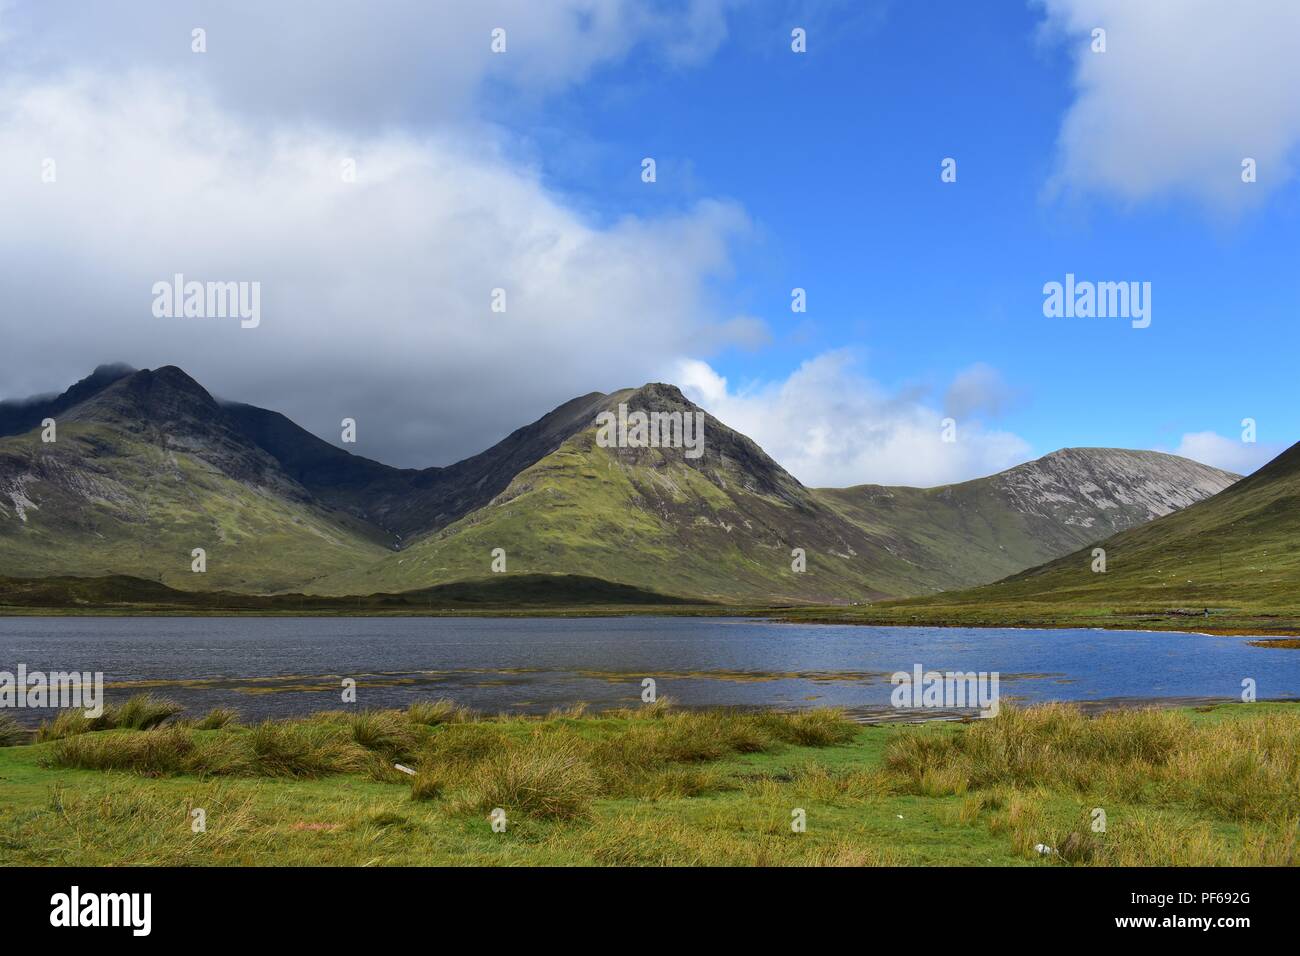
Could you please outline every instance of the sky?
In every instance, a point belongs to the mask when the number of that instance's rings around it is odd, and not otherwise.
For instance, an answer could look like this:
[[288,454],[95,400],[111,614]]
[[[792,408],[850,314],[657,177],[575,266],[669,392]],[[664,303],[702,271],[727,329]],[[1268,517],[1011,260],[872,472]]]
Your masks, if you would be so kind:
[[[60,391],[103,362],[182,366],[217,396],[274,408],[337,444],[343,417],[357,420],[356,452],[401,466],[444,465],[479,451],[573,396],[666,380],[763,447],[806,485],[936,484],[985,475],[1066,446],[1158,448],[1245,474],[1300,436],[1293,370],[1300,340],[1300,5],[1291,0],[896,0],[587,0],[436,2],[105,0],[96,3],[0,1],[0,398]],[[260,321],[155,316],[153,285],[181,273],[189,280],[259,282]],[[1077,281],[1150,283],[1150,326],[1122,317],[1047,317],[1044,285]],[[792,311],[792,289],[804,289],[806,312]],[[1255,442],[1243,441],[1243,419],[1255,421]]]

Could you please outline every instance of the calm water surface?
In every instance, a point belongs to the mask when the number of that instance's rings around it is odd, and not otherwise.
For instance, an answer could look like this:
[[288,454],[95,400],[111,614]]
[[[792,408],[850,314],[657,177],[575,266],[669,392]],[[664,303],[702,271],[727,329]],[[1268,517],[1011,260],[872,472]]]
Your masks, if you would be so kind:
[[[643,677],[654,677],[658,692],[688,706],[725,705],[795,707],[837,705],[867,712],[889,707],[889,674],[921,664],[926,670],[999,671],[1003,699],[1093,701],[1133,698],[1238,698],[1243,678],[1254,678],[1259,699],[1300,697],[1300,651],[1250,647],[1246,638],[1141,632],[1005,629],[949,629],[782,624],[749,619],[633,618],[446,619],[442,618],[0,618],[0,671],[15,672],[20,662],[30,670],[103,671],[111,702],[145,689],[174,698],[195,714],[217,705],[234,706],[246,717],[284,716],[341,706],[341,678],[356,678],[360,707],[400,707],[416,699],[445,697],[478,710],[535,713],[583,701],[600,708],[639,704]],[[48,711],[10,711],[23,723],[38,723]]]

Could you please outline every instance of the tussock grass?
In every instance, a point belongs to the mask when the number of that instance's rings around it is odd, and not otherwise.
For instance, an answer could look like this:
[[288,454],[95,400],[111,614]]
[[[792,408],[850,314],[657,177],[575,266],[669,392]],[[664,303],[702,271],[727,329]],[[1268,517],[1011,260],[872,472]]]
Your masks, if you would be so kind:
[[[683,763],[715,761],[731,753],[754,753],[767,749],[772,743],[758,718],[726,711],[710,711],[701,713],[679,712],[660,717],[655,723],[635,727],[628,741],[646,747],[641,762]],[[636,762],[633,748],[625,752]]]
[[248,730],[229,730],[205,735],[183,726],[166,726],[138,732],[84,733],[59,739],[41,759],[45,766],[97,770],[124,770],[147,776],[193,775],[202,777],[230,775],[309,778],[338,773],[371,771],[373,765],[368,752],[350,741],[345,731],[327,723],[265,721]]
[[372,765],[363,749],[351,743],[337,725],[306,721],[285,723],[265,721],[252,728],[249,737],[252,761],[251,768],[256,775],[275,777],[316,777],[338,773],[368,771]]
[[145,694],[133,696],[119,708],[111,711],[110,721],[112,728],[119,729],[147,730],[160,725],[183,710],[180,704],[165,698],[158,698]]
[[1252,822],[1283,822],[1300,817],[1300,725],[1286,713],[1270,713],[1248,719],[1222,722],[1208,728],[1175,755],[1168,768],[1172,788],[1192,801],[1197,807],[1228,819]]
[[551,720],[568,719],[579,719],[585,716],[587,713],[589,705],[585,702],[578,702],[566,708],[553,708],[547,718]]
[[790,713],[776,713],[764,715],[761,725],[780,741],[800,746],[821,747],[844,744],[852,740],[857,731],[856,725],[846,720],[843,711],[839,709],[820,709]]
[[98,717],[88,718],[83,709],[65,709],[60,711],[52,721],[42,722],[37,734],[38,742],[57,740],[89,732],[117,729],[144,730],[159,726],[184,710],[178,703],[165,698],[156,698],[148,694],[136,694],[120,706],[106,705]]
[[47,765],[55,767],[71,767],[94,770],[122,770],[152,776],[207,772],[202,753],[196,744],[192,733],[185,728],[174,727],[155,729],[133,733],[79,734],[59,739],[46,756]]
[[[571,819],[584,816],[592,800],[600,798],[680,799],[736,788],[727,778],[702,766],[731,756],[764,752],[796,737],[823,742],[848,740],[855,730],[837,711],[818,721],[797,720],[798,715],[762,715],[725,711],[670,711],[666,701],[661,706],[617,712],[604,718],[583,718],[577,709],[559,712],[543,721],[484,721],[441,726],[429,737],[419,755],[417,777],[412,783],[412,799],[423,799],[426,775],[437,781],[430,793],[456,792],[455,805],[489,810],[500,807],[512,816]],[[849,732],[833,729],[842,724]]]
[[422,736],[406,715],[396,711],[367,711],[354,717],[350,723],[351,734],[354,742],[365,749],[377,753],[389,762],[411,760],[422,740]]
[[599,789],[596,775],[573,741],[544,742],[539,737],[524,745],[511,745],[474,765],[464,780],[469,792],[468,804],[481,812],[501,808],[508,812],[541,819],[573,819],[587,815]]
[[1004,706],[997,717],[973,724],[962,733],[922,732],[900,736],[887,748],[885,765],[910,792],[938,798],[996,786],[1051,787],[1098,794],[1129,803],[1187,801],[1224,819],[1240,822],[1300,817],[1300,723],[1292,714],[1266,713],[1205,726],[1195,726],[1187,714],[1169,710],[1125,710],[1090,718],[1063,704],[1022,710]]
[[408,720],[412,723],[424,726],[436,726],[449,723],[462,722],[473,719],[472,712],[445,699],[430,701],[417,701],[408,706],[406,713]]
[[754,788],[773,797],[789,788],[806,800],[833,805],[849,805],[892,794],[896,786],[877,768],[867,769],[852,768],[835,771],[810,760],[793,768],[786,780],[777,781],[767,778],[758,781]]
[[90,731],[97,728],[92,727],[92,721],[86,717],[82,710],[72,709],[66,709],[59,712],[52,721],[42,721],[36,736],[37,742],[43,742],[61,739]]
[[27,742],[27,733],[13,718],[5,714],[0,714],[0,747],[15,746]]
[[929,728],[896,738],[886,753],[886,768],[912,783],[916,792],[934,796],[1003,784],[1052,785],[1080,788],[1110,774],[1149,779],[1152,768],[1167,763],[1192,728],[1186,716],[1174,711],[1118,711],[1088,719],[1074,707],[1056,704],[1022,710],[1004,704],[997,717],[976,722],[957,734]]
[[420,762],[454,771],[460,771],[498,751],[505,746],[510,737],[501,726],[491,723],[468,723],[446,726],[429,738],[422,753]]
[[[952,862],[1045,865],[1296,865],[1300,830],[1300,709],[1281,705],[1226,706],[1209,713],[1124,710],[1089,719],[1070,707],[1004,708],[996,719],[964,724],[857,728],[834,711],[788,714],[637,708],[611,714],[499,720],[458,718],[456,708],[435,703],[429,711],[331,712],[304,719],[210,728],[170,722],[145,730],[78,731],[33,748],[8,748],[0,756],[2,774],[106,770],[135,774],[98,783],[86,775],[48,807],[0,803],[0,862],[58,862],[72,859],[69,833],[101,841],[95,860],[175,861],[367,864],[425,862],[770,865],[884,865]],[[228,827],[229,843],[192,841],[180,809],[220,787],[230,812],[255,796],[254,810]],[[485,817],[498,806],[507,812],[507,832],[494,835]],[[793,808],[806,810],[807,831],[796,834],[789,828]],[[1092,811],[1106,812],[1106,828],[1093,829]],[[414,767],[415,777],[396,772],[394,761]]]
[[239,718],[238,711],[231,708],[217,707],[211,710],[202,718],[194,724],[195,729],[202,730],[218,730],[237,723]]
[[[437,703],[417,710],[418,722],[409,711],[324,712],[306,720],[266,721],[247,728],[233,724],[233,712],[219,711],[194,724],[161,726],[137,733],[91,733],[83,714],[65,711],[45,733],[57,745],[41,758],[50,767],[128,771],[147,776],[256,776],[280,778],[312,778],[355,772],[386,783],[407,780],[392,764],[413,764],[412,798],[424,801],[454,790],[461,806],[489,803],[525,817],[572,818],[582,815],[592,799],[632,797],[661,800],[703,795],[734,787],[727,779],[702,767],[733,755],[762,753],[793,739],[818,746],[850,738],[854,729],[836,712],[810,719],[805,715],[757,715],[728,711],[670,712],[666,707],[632,718],[578,718],[575,711],[541,721],[468,721],[460,709]],[[175,711],[165,703],[141,698],[127,714],[133,723],[156,723]]]
[[435,773],[431,771],[424,771],[416,774],[411,781],[411,799],[416,801],[435,800],[442,797],[444,789],[444,781]]

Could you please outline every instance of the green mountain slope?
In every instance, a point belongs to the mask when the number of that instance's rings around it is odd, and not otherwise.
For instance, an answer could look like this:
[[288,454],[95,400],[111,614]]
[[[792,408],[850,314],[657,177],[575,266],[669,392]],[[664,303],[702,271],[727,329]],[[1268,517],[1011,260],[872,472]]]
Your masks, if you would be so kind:
[[442,528],[487,503],[504,489],[516,474],[558,449],[564,440],[589,425],[609,397],[597,392],[567,402],[532,424],[519,429],[486,451],[449,466],[420,469],[399,469],[349,453],[314,436],[283,415],[248,405],[229,403],[224,409],[246,436],[278,461],[282,469],[324,504],[344,510],[391,535],[396,544]]
[[[815,491],[804,487],[747,438],[708,415],[704,455],[693,461],[676,449],[599,448],[593,426],[571,437],[555,452],[522,472],[487,506],[365,570],[323,578],[312,586],[328,594],[391,591],[487,572],[494,548],[506,551],[507,571],[591,574],[672,593],[718,600],[846,603],[928,592],[990,580],[1207,496],[1229,485],[1237,477],[1171,455],[1107,450],[1070,450],[979,481],[930,490],[874,487]],[[689,412],[698,410],[673,387],[658,384],[609,396],[604,407]],[[806,572],[792,571],[792,548],[805,549]]]
[[1300,443],[1258,471],[1214,497],[1163,518],[1118,533],[1097,544],[1105,550],[1106,572],[1094,572],[1091,546],[990,585],[896,604],[887,612],[957,622],[974,612],[1030,618],[1056,614],[1084,617],[1145,612],[1189,614],[1284,612],[1300,608]]
[[[1101,449],[1070,449],[987,478],[936,489],[884,488],[808,489],[751,441],[706,414],[704,450],[698,458],[669,447],[601,447],[595,425],[598,414],[619,409],[689,415],[704,414],[671,385],[575,398],[478,455],[445,468],[397,469],[350,454],[311,435],[280,414],[251,406],[218,402],[178,368],[136,372],[107,366],[60,396],[0,406],[0,430],[28,429],[0,439],[0,576],[131,575],[182,589],[337,595],[407,592],[492,574],[493,551],[505,550],[506,579],[527,574],[586,576],[665,595],[753,603],[856,603],[987,582],[1210,496],[1237,477],[1168,455]],[[45,413],[58,420],[59,442],[44,445],[34,424]],[[190,551],[199,546],[208,552],[207,574],[190,572]],[[794,571],[792,550],[803,549],[807,570]]]
[[[322,508],[270,458],[223,419],[216,401],[179,369],[166,368],[123,376],[59,416],[57,442],[44,443],[38,430],[0,439],[0,569],[22,576],[128,574],[152,579],[180,589],[276,590],[301,585],[320,574],[373,561],[387,550],[379,535],[348,516]],[[206,550],[207,573],[191,571],[193,548]]]
[[1238,476],[1179,457],[1148,451],[1074,448],[1062,450],[995,475],[958,484],[928,489],[869,486],[818,490],[818,494],[852,522],[885,538],[891,551],[924,571],[912,593],[922,590],[945,590],[997,579],[1047,561],[1119,531],[1158,518],[1212,496],[1238,480]]
[[[522,471],[488,505],[361,572],[337,575],[317,581],[312,588],[334,593],[393,591],[490,572],[493,549],[505,550],[507,573],[545,572],[592,575],[679,595],[740,600],[792,601],[812,599],[847,600],[854,595],[879,594],[869,577],[873,571],[894,582],[909,573],[902,563],[885,554],[868,561],[858,560],[871,547],[868,536],[838,515],[767,456],[756,444],[709,416],[705,421],[705,449],[700,459],[689,459],[680,448],[605,448],[598,445],[592,425],[565,441],[558,450]],[[609,410],[624,402],[631,410],[696,411],[675,387],[656,384],[606,397]],[[807,555],[807,573],[793,572],[791,550],[803,546]]]

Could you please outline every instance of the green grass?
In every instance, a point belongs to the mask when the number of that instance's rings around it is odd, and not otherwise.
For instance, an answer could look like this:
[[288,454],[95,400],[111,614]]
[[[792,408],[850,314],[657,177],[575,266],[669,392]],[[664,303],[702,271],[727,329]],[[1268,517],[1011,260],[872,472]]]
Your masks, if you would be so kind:
[[1097,545],[1106,551],[1106,572],[1094,572],[1092,546],[988,586],[856,608],[808,608],[791,615],[798,620],[884,624],[1141,628],[1286,635],[1300,633],[1300,453],[1298,444],[1252,475],[1215,496],[1167,516],[1114,535]]
[[[665,705],[592,717],[577,710],[543,719],[481,719],[443,704],[404,712],[328,713],[306,719],[204,730],[181,721],[146,730],[93,731],[46,743],[0,748],[0,864],[383,865],[1115,865],[1120,864],[1295,865],[1300,801],[1300,706],[1255,703],[1179,711],[1121,711],[1090,719],[1065,706],[1004,710],[993,720],[961,724],[858,726],[827,710],[795,714],[678,711]],[[506,814],[506,832],[494,832],[489,817],[498,807]],[[191,809],[206,813],[207,832],[193,833]],[[806,813],[807,832],[791,832],[797,810]],[[397,755],[417,772],[413,777],[391,768]],[[1106,832],[1093,830],[1096,807],[1105,812]]]
[[107,704],[102,709],[102,713],[96,717],[87,717],[84,711],[79,709],[62,709],[52,721],[43,721],[37,732],[37,741],[54,741],[94,731],[118,729],[145,730],[157,727],[181,712],[183,708],[173,701],[163,698],[156,698],[148,694],[136,694],[120,706]]

